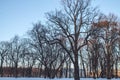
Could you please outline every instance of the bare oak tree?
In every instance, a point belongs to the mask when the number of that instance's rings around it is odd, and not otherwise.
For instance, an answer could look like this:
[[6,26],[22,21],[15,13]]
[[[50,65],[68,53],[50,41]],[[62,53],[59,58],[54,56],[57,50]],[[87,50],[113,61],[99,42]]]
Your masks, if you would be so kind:
[[[86,28],[89,29],[91,23],[94,19],[96,15],[95,9],[94,9],[90,6],[91,2],[91,0],[62,0],[63,8],[65,8],[61,11],[57,11],[54,13],[52,12],[47,14],[47,17],[48,19],[55,28],[56,32],[54,39],[54,41],[58,42],[64,49],[66,51],[70,58],[74,66],[74,78],[75,80],[79,80],[80,79],[79,76],[79,67],[78,52],[83,46],[87,44],[87,42],[82,43],[84,44],[79,44],[79,39],[82,38],[82,34],[84,34],[88,32],[84,29]],[[63,44],[61,38],[60,40],[59,36],[63,37],[67,42],[67,47]],[[57,38],[56,36],[57,34]]]

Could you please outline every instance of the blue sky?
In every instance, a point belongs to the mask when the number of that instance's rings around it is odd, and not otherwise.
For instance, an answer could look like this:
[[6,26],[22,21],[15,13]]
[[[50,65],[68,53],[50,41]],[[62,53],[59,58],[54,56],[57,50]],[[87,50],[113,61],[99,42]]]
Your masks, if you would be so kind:
[[[60,6],[61,8],[60,1],[61,0],[0,0],[0,41],[4,41],[9,40],[13,37],[15,36],[13,35],[25,36],[26,32],[32,28],[33,27],[32,25],[33,23],[37,23],[38,21],[45,22],[45,17],[44,13],[51,11],[53,11],[57,8],[58,10]],[[120,3],[119,5],[120,1],[120,0],[96,0],[92,1],[94,2],[93,4],[98,6],[101,12],[106,13],[104,14],[113,13],[117,15],[120,16],[120,8],[119,10]]]

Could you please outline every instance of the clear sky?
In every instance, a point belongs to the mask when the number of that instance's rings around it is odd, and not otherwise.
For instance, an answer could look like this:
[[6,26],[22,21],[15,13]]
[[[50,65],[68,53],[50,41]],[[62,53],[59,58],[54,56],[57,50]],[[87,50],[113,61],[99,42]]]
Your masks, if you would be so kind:
[[[33,27],[32,25],[33,23],[37,23],[38,21],[45,22],[45,17],[44,13],[51,11],[53,11],[57,8],[58,10],[60,6],[60,0],[0,0],[0,41],[4,41],[9,40],[13,37],[14,37],[14,35],[24,36],[27,31]],[[120,6],[120,0],[94,0],[94,5],[97,5],[101,11],[102,12],[106,14],[110,13],[114,13],[119,16],[120,16],[120,8],[119,10]]]

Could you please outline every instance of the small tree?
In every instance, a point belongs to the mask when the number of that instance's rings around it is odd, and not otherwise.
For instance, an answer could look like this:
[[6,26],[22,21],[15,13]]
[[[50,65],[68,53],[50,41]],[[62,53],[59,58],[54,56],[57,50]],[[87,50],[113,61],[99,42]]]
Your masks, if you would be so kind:
[[18,75],[18,64],[20,60],[21,50],[22,44],[21,46],[20,38],[17,36],[15,36],[12,40],[10,44],[10,49],[8,57],[9,57],[11,64],[12,62],[12,68],[15,70],[11,70],[14,72],[12,73],[16,78]]
[[2,78],[3,74],[3,64],[6,56],[7,56],[9,48],[9,43],[4,41],[3,41],[1,42],[0,43],[0,75]]

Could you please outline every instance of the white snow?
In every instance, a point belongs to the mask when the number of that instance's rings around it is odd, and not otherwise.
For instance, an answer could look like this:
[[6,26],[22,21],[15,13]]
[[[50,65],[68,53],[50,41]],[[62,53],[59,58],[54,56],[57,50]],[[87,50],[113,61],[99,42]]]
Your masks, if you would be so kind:
[[[6,77],[2,77],[4,78],[0,78],[0,80],[75,80],[72,78],[58,78],[52,79],[46,78],[48,79],[42,78],[16,78]],[[80,78],[80,80],[94,80],[96,79],[90,78]],[[102,78],[98,78],[95,80],[107,80],[109,79]],[[112,79],[109,80],[120,80],[120,78],[117,79],[114,78]]]

